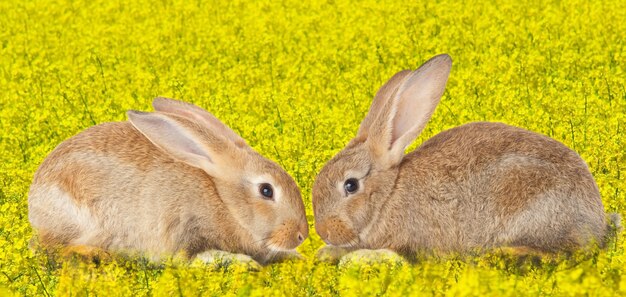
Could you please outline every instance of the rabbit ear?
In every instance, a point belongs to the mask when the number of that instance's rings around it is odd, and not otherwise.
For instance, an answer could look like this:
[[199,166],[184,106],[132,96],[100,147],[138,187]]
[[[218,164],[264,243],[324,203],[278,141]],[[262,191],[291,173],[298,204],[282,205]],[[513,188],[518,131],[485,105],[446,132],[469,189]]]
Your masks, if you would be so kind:
[[434,57],[427,61],[419,68],[406,76],[393,94],[383,105],[376,118],[370,126],[367,139],[376,156],[381,157],[388,167],[398,165],[404,156],[404,150],[414,141],[425,126],[438,104],[444,92],[446,83],[451,69],[452,60],[446,53]]
[[361,123],[358,131],[356,136],[365,136],[368,132],[370,127],[374,121],[380,113],[384,106],[392,97],[400,85],[404,80],[411,72],[410,70],[404,70],[397,73],[382,86],[377,92],[373,100],[368,113]]
[[133,126],[154,144],[173,157],[194,167],[202,169],[213,177],[223,177],[229,175],[236,168],[237,160],[242,160],[241,150],[233,145],[230,141],[219,135],[214,134],[215,131],[209,131],[194,123],[181,117],[159,113],[149,113],[130,110],[126,113]]
[[217,118],[207,111],[195,105],[181,101],[176,100],[163,97],[158,97],[153,100],[153,106],[156,111],[175,114],[186,118],[195,122],[216,133],[225,137],[234,143],[237,147],[242,147],[247,145],[244,139],[242,138],[231,129],[220,121]]

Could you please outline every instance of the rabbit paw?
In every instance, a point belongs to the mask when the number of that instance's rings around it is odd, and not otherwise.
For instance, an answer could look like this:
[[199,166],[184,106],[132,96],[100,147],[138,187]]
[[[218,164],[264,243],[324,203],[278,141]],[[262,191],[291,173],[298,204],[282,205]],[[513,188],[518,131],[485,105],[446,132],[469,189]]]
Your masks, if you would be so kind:
[[394,263],[399,264],[407,261],[402,257],[393,251],[386,249],[369,250],[365,249],[360,249],[347,254],[340,258],[339,265],[342,266],[352,263],[372,264],[377,263]]
[[89,262],[93,263],[97,265],[104,261],[108,261],[112,259],[111,254],[104,250],[97,247],[90,246],[84,245],[73,245],[65,247],[61,250],[61,257],[68,259],[78,259],[85,262]]
[[329,246],[327,245],[318,250],[316,257],[317,260],[323,262],[327,262],[335,264],[339,262],[340,258],[349,253],[351,250],[345,248],[333,246]]
[[209,250],[196,255],[196,260],[198,260],[205,264],[209,264],[214,265],[219,267],[221,266],[226,267],[237,264],[245,266],[250,270],[258,271],[262,266],[248,255],[231,253],[225,251],[215,250]]

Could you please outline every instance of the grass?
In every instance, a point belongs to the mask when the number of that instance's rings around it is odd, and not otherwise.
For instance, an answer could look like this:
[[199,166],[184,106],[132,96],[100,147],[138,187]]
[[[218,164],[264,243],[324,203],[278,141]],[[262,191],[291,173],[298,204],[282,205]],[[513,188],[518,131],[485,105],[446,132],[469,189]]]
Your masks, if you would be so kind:
[[0,1],[0,215],[0,295],[87,295],[214,296],[406,295],[501,296],[538,295],[575,296],[613,296],[626,294],[626,259],[623,236],[619,236],[607,249],[588,256],[530,265],[492,255],[431,257],[412,265],[391,263],[338,266],[314,262],[312,257],[323,242],[313,233],[299,249],[309,260],[276,264],[253,273],[239,266],[217,267],[171,261],[157,266],[138,260],[107,262],[98,266],[72,261],[54,263],[27,248],[32,232],[27,220],[27,191],[36,167],[57,144],[88,127],[103,122],[125,120],[126,109],[150,110],[151,99],[159,95],[186,100],[208,109],[242,136],[257,151],[281,164],[296,180],[302,191],[312,232],[311,186],[317,172],[355,133],[378,87],[398,70],[416,67],[434,54],[449,53],[454,61],[448,88],[436,113],[414,147],[438,132],[470,121],[501,121],[548,135],[575,149],[586,160],[600,188],[606,211],[625,214],[625,183],[621,171],[626,157],[623,143],[626,113],[626,41],[626,1],[613,0],[597,3],[590,1],[471,1],[462,4],[456,1],[365,1],[356,3],[340,0],[318,1],[98,1]]

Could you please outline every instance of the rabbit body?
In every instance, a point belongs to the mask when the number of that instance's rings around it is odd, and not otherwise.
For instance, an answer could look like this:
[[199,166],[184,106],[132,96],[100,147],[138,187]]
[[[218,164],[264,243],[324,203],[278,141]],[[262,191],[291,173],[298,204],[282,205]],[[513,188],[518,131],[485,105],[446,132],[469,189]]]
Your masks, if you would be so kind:
[[371,228],[377,230],[368,232],[371,236],[364,235],[366,246],[410,251],[421,250],[461,251],[479,247],[484,248],[499,246],[525,247],[545,251],[554,251],[566,248],[573,248],[595,241],[602,243],[607,229],[604,212],[598,189],[584,161],[574,152],[555,140],[533,132],[499,123],[478,122],[468,124],[442,132],[423,143],[419,148],[405,156],[398,168],[394,186],[387,201],[382,207]]
[[[148,254],[154,257],[182,252],[191,257],[207,250],[220,250],[249,255],[259,262],[265,262],[273,255],[295,248],[308,233],[304,209],[296,184],[277,164],[265,159],[241,142],[238,146],[214,136],[206,129],[185,118],[170,114],[158,114],[136,113],[139,120],[147,119],[164,125],[145,135],[141,132],[148,128],[139,129],[130,122],[112,122],[93,126],[60,144],[44,161],[36,173],[29,194],[29,220],[38,233],[39,240],[43,246],[89,246],[111,251]],[[198,133],[198,140],[206,132],[206,146],[201,143],[189,143],[188,152],[202,154],[206,147],[211,157],[211,165],[223,158],[225,164],[208,171],[202,167],[171,153],[150,139],[156,133],[177,133],[181,131],[180,135]],[[271,201],[259,198],[255,184],[259,179],[274,185],[275,194],[281,201]],[[185,108],[190,106],[168,99],[160,99],[162,103]],[[241,169],[229,171],[228,166]],[[170,143],[181,143],[180,138]]]
[[[409,255],[419,251],[461,251],[497,247],[511,247],[546,252],[575,249],[593,242],[603,246],[608,229],[598,188],[586,164],[576,153],[559,142],[543,135],[500,123],[477,122],[464,125],[437,134],[406,156],[403,152],[418,136],[434,112],[444,91],[452,61],[448,55],[438,55],[414,71],[404,70],[393,76],[377,93],[367,114],[354,138],[322,168],[313,186],[313,203],[317,232],[328,245],[342,250],[365,249],[388,249]],[[617,227],[620,217],[612,214],[610,223]],[[338,253],[326,250],[320,253]]]
[[[159,253],[184,249],[192,253],[204,248],[227,250],[233,247],[231,240],[251,240],[249,235],[241,234],[219,198],[211,177],[201,170],[176,161],[155,147],[128,122],[107,123],[92,127],[63,143],[45,160],[36,174],[29,198],[31,224],[40,230],[41,239],[51,243],[89,245],[111,250],[141,250]],[[211,243],[212,246],[203,246],[202,242]],[[251,248],[247,252],[256,252]],[[93,143],[108,145],[101,146]]]

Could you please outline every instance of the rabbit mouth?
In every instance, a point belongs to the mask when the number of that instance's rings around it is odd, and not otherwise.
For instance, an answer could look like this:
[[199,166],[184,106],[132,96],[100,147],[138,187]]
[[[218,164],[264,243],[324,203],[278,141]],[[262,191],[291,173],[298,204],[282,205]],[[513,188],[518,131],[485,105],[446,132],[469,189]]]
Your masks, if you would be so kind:
[[270,250],[275,251],[292,251],[296,249],[308,236],[308,225],[304,224],[301,226],[293,222],[289,222],[284,224],[279,228],[272,232],[267,238],[265,242],[265,246]]
[[345,248],[356,248],[362,245],[362,241],[359,235],[349,236],[353,234],[337,233],[329,234],[322,239],[327,245],[336,247]]
[[262,244],[263,247],[272,252],[286,252],[295,251],[295,250],[299,244],[291,243],[286,242],[282,240],[276,240],[275,238],[269,237]]
[[335,216],[322,219],[316,221],[316,230],[322,240],[329,246],[344,247],[356,247],[360,245],[362,241],[358,233],[351,228],[340,218]]

